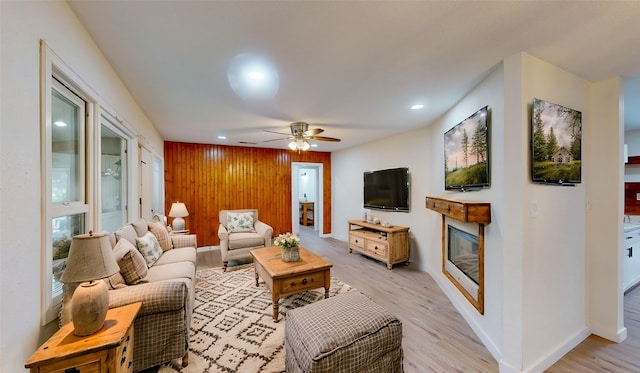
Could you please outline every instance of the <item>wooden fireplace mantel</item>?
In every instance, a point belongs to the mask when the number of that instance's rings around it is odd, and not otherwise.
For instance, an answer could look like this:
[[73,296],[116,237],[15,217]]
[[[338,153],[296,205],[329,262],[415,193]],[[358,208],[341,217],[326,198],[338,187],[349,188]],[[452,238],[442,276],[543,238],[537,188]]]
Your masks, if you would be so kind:
[[[442,214],[442,270],[444,274],[464,296],[478,311],[480,314],[484,314],[484,226],[491,223],[491,216],[490,203],[455,200],[426,196],[426,208]],[[458,279],[447,270],[445,264],[447,259],[446,250],[446,219],[447,217],[467,223],[478,223],[478,286],[477,293],[473,294],[462,285]]]
[[482,224],[490,224],[491,218],[490,203],[470,201],[463,201],[426,196],[426,208],[441,213],[441,214],[466,223],[471,222]]

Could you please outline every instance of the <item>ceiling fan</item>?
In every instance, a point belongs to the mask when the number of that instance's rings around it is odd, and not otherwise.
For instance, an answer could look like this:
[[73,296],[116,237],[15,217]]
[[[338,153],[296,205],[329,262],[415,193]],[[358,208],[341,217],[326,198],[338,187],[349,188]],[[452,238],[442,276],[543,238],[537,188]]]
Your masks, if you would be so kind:
[[278,132],[265,130],[265,132],[276,133],[276,134],[287,135],[287,137],[263,141],[266,142],[277,141],[285,139],[290,139],[291,141],[287,146],[292,150],[308,150],[310,146],[308,140],[326,141],[333,142],[339,142],[341,139],[323,136],[316,136],[325,131],[319,128],[309,129],[309,124],[305,122],[294,122],[290,124],[291,135]]

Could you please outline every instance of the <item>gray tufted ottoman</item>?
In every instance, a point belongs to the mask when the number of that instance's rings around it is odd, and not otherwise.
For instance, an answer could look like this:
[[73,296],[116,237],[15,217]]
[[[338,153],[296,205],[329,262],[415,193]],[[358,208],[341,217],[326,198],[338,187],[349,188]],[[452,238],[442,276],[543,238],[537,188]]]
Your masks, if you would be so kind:
[[402,348],[402,324],[397,318],[359,292],[353,291],[329,298],[306,306],[288,311],[286,315],[285,332],[285,346],[286,354],[285,363],[287,372],[402,372],[403,353]]

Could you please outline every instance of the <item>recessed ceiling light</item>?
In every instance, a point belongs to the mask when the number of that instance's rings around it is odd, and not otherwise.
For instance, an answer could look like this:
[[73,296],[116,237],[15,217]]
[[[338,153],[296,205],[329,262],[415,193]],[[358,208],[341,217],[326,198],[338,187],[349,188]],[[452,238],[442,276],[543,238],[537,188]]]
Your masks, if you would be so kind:
[[271,99],[276,96],[279,88],[279,82],[278,73],[271,63],[263,57],[250,54],[243,53],[234,57],[230,63],[227,74],[227,79],[230,87],[236,95],[242,99],[247,101]]
[[314,148],[319,146],[317,145],[319,144],[311,144],[311,147],[315,147]]
[[422,104],[418,104],[411,106],[411,109],[416,110],[418,110],[424,108],[424,105]]
[[227,137],[222,135],[221,135],[216,138],[223,140],[227,139]]
[[257,71],[252,71],[247,74],[247,75],[250,79],[257,80],[261,80],[265,78],[265,74],[261,72]]
[[68,125],[64,122],[60,121],[55,121],[54,124],[55,125],[59,127],[65,127]]

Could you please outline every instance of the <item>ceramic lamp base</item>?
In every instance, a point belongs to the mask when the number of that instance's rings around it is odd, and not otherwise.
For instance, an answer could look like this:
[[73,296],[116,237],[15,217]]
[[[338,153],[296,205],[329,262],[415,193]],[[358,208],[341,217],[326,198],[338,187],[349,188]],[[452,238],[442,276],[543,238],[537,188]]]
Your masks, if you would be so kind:
[[71,312],[74,329],[75,336],[86,336],[94,333],[98,331],[103,327],[109,304],[109,299],[108,288],[104,281],[95,281],[82,283],[74,292],[71,303]]
[[172,223],[172,227],[174,231],[181,231],[185,230],[185,221],[184,219],[180,217],[175,217],[177,218],[174,218]]

